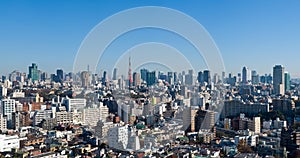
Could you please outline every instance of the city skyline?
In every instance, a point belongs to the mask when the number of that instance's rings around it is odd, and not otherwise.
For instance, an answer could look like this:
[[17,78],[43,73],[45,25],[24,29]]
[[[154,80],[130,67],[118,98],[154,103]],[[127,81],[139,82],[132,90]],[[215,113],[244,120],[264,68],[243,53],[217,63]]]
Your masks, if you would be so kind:
[[[297,1],[291,1],[288,3],[278,1],[268,2],[257,1],[256,3],[247,2],[237,2],[231,6],[222,1],[218,5],[214,2],[197,2],[191,3],[166,1],[162,2],[140,2],[136,1],[130,4],[122,2],[117,5],[111,2],[100,3],[93,1],[88,4],[53,1],[50,5],[49,1],[34,3],[31,1],[25,2],[9,1],[4,1],[0,7],[0,15],[2,19],[0,23],[0,31],[1,35],[0,40],[3,44],[0,49],[0,53],[4,55],[6,60],[2,61],[0,66],[3,67],[0,71],[1,74],[7,74],[15,70],[19,70],[23,72],[27,72],[27,67],[32,63],[38,63],[40,69],[50,73],[55,72],[57,68],[61,68],[68,72],[72,71],[73,63],[77,50],[84,38],[93,27],[106,18],[113,14],[126,9],[143,6],[159,6],[171,8],[184,12],[201,23],[210,34],[219,48],[225,64],[226,72],[241,73],[241,67],[246,66],[251,70],[256,70],[259,74],[272,73],[272,67],[275,65],[284,65],[285,69],[290,72],[292,78],[296,78],[300,77],[300,73],[297,69],[298,50],[300,50],[298,43],[299,31],[297,31],[299,23],[296,19],[299,19],[300,15],[297,11],[299,6]],[[122,48],[109,49],[106,55],[115,54],[111,51],[121,51],[141,41],[160,41],[181,47],[177,49],[185,50],[184,55],[193,58],[194,56],[188,53],[193,51],[188,44],[177,44],[183,41],[178,37],[173,41],[168,41],[167,39],[175,36],[163,31],[155,30],[140,31],[140,30],[119,39],[116,44],[120,43],[124,43]],[[135,36],[141,37],[140,41],[132,39],[135,42],[123,42]],[[197,55],[196,60],[190,62],[203,62]],[[197,69],[206,69],[201,64]],[[199,8],[192,7],[199,4]],[[90,9],[90,13],[85,11]],[[222,4],[227,5],[224,8]],[[154,34],[152,37],[148,34]],[[14,12],[17,8],[18,12]]]

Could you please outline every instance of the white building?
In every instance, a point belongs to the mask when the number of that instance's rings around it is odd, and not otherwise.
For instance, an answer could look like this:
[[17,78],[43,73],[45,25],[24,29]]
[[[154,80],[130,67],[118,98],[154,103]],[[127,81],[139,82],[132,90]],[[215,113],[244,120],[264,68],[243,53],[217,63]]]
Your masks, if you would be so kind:
[[24,98],[25,97],[25,93],[21,91],[17,90],[18,91],[14,91],[12,97],[15,98]]
[[109,108],[106,106],[102,104],[104,103],[100,102],[100,107],[99,105],[100,110],[100,114],[101,120],[106,121],[106,119],[109,115]]
[[4,135],[1,134],[0,137],[0,152],[10,152],[11,150],[15,148],[18,149],[20,148],[20,144],[19,137],[16,135],[12,136]]
[[0,97],[6,97],[7,95],[7,88],[2,85],[1,87],[0,85]]
[[66,109],[68,112],[73,111],[76,109],[77,110],[82,109],[86,107],[86,99],[82,98],[63,98],[62,102],[65,106],[66,104]]
[[101,118],[100,108],[87,108],[83,110],[83,123],[84,125],[88,125],[93,127],[97,125],[97,123]]
[[12,125],[12,113],[16,111],[15,107],[16,101],[13,99],[7,98],[9,99],[2,99],[1,104],[1,113],[5,116],[7,117],[7,125],[10,129]]
[[120,149],[118,150],[122,150],[126,149],[126,148],[128,144],[128,125],[124,125],[126,126],[120,126],[114,127],[109,129],[108,134],[108,145],[113,148]]
[[6,117],[3,116],[3,114],[0,114],[0,130],[2,130],[2,131],[7,129],[7,121]]

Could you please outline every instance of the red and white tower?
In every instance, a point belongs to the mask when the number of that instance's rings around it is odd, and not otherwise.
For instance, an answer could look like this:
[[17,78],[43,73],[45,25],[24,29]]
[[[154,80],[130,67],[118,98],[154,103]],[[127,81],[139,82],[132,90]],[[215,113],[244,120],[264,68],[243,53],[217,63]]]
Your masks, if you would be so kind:
[[129,57],[129,65],[128,76],[129,84],[129,88],[131,88],[133,82],[131,68],[131,57]]

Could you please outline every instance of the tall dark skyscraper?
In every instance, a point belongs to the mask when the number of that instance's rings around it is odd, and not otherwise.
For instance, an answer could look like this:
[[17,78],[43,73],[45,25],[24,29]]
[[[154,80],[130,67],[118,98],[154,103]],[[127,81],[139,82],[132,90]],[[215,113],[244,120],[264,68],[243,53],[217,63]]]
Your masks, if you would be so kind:
[[106,85],[107,77],[107,72],[105,70],[103,73],[102,80],[102,84],[105,85]]
[[64,80],[64,76],[63,71],[62,69],[57,69],[56,73],[57,75],[58,81],[61,82]]
[[284,67],[281,65],[275,65],[273,68],[273,82],[274,94],[279,95],[284,95],[285,91],[285,86],[284,88],[285,84],[284,86],[285,83],[284,78]]
[[39,78],[39,76],[37,64],[33,63],[32,62],[32,66],[29,66],[29,71],[28,78],[32,80],[32,82],[37,81]]
[[174,72],[174,83],[177,83],[178,79],[177,78],[177,72]]
[[291,81],[290,74],[287,72],[284,73],[285,87],[285,91],[289,91],[290,89],[290,81],[291,83],[290,79]]
[[204,72],[200,71],[198,73],[197,79],[198,83],[203,83],[203,73]]
[[211,84],[211,78],[210,71],[208,70],[204,70],[203,73],[203,81],[209,83],[207,84]]
[[117,80],[117,68],[114,68],[113,71],[113,76],[112,80]]
[[169,84],[173,84],[174,83],[173,80],[173,72],[168,72],[168,77],[167,75],[168,82]]
[[151,71],[153,72],[147,72],[147,77],[146,81],[148,86],[150,86],[154,84],[155,84],[156,80],[156,75],[155,71]]
[[148,70],[146,69],[141,69],[140,71],[141,75],[141,79],[144,81],[148,80],[147,79],[147,74]]
[[248,71],[247,67],[243,67],[242,72],[242,83],[246,84],[248,81],[247,80],[248,76],[247,76],[249,69]]

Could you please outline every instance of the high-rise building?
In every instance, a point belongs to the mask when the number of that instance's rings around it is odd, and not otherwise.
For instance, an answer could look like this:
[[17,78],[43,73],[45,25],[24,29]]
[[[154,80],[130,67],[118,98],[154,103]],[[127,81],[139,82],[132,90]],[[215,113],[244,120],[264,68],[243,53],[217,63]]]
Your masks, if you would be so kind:
[[141,79],[144,81],[148,80],[147,79],[147,75],[148,71],[147,69],[141,69],[140,71],[141,75]]
[[252,74],[252,79],[251,77],[252,84],[258,84],[259,82],[259,76],[255,70],[253,70],[251,74]]
[[57,69],[56,73],[58,81],[61,82],[64,80],[64,76],[63,71],[62,69]]
[[242,72],[242,82],[243,84],[247,84],[251,79],[251,75],[250,71],[247,67],[243,67]]
[[113,76],[112,80],[117,80],[117,68],[114,68],[113,71]]
[[8,128],[12,128],[12,113],[16,111],[15,109],[16,101],[13,99],[7,98],[9,99],[2,99],[1,104],[1,113],[5,116],[7,117],[7,124]]
[[173,72],[168,72],[168,74],[167,79],[169,84],[173,84],[174,83],[173,78]]
[[89,78],[89,73],[87,71],[83,71],[82,73],[81,71],[81,75],[82,87],[87,88],[88,88],[90,83]]
[[188,72],[189,73],[185,75],[185,84],[190,85],[194,84],[193,83],[193,70],[189,70]]
[[275,65],[273,69],[273,82],[274,94],[277,95],[284,95],[285,91],[285,87],[284,87],[285,82],[284,77],[284,67],[281,65]]
[[102,84],[105,85],[106,85],[107,79],[107,72],[105,70],[103,73],[102,80]]
[[203,83],[203,73],[204,72],[200,71],[198,73],[197,79],[198,83]]
[[291,78],[290,80],[290,74],[287,72],[286,71],[284,75],[285,87],[285,91],[289,91],[290,89],[290,82]]
[[211,78],[210,71],[208,70],[204,70],[203,73],[203,81],[209,83],[207,84],[211,84]]
[[147,84],[147,86],[151,86],[151,85],[155,84],[156,80],[156,77],[155,73],[156,75],[155,71],[151,71],[153,72],[147,72],[146,80]]
[[178,80],[177,73],[178,72],[174,72],[174,83],[177,83]]
[[33,65],[29,66],[29,71],[28,78],[32,80],[32,82],[34,82],[38,80],[39,78],[39,74],[37,64],[33,63],[31,64]]
[[133,86],[139,86],[141,83],[141,78],[140,73],[136,72],[134,72],[133,75]]

